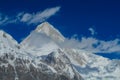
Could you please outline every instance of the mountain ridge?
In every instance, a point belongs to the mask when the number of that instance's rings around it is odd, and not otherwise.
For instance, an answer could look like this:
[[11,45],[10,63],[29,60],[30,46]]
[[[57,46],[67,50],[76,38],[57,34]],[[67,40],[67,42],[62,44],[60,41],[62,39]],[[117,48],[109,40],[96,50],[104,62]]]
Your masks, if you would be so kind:
[[[50,26],[48,27],[52,28],[49,30],[53,29],[54,33],[50,35],[49,36],[46,32],[47,30],[44,31],[44,29],[38,29],[39,27],[41,28],[41,26],[38,26],[35,30],[31,32],[29,36],[20,43],[22,44],[18,44],[16,40],[15,40],[8,34],[3,31],[0,31],[0,41],[3,41],[7,48],[4,48],[3,45],[0,45],[1,49],[0,47],[0,76],[0,80],[8,80],[5,76],[6,73],[8,78],[9,76],[9,80],[55,80],[94,80],[92,79],[99,80],[103,80],[107,79],[112,80],[119,80],[120,76],[119,77],[120,65],[120,61],[118,60],[110,60],[106,58],[99,56],[87,51],[71,48],[64,48],[60,47],[58,43],[60,43],[65,42],[61,40],[59,41],[55,41],[60,39],[56,39],[56,36],[51,36],[57,33],[59,36],[59,32],[56,29],[49,27],[51,26],[50,24],[45,22],[46,23],[42,23],[41,25],[45,24],[43,27],[46,27],[46,24],[47,24],[47,29],[49,24]],[[13,47],[11,47],[11,46],[12,43]],[[59,37],[61,38],[61,34]],[[7,44],[7,43],[11,43],[11,44]]]
[[[4,44],[7,45],[5,49],[0,49],[0,76],[0,80],[33,80],[65,80],[63,79],[70,80],[83,80],[83,79],[72,67],[71,63],[67,57],[64,52],[63,53],[60,49],[52,50],[51,52],[47,52],[46,56],[43,51],[39,57],[38,55],[34,55],[37,51],[34,51],[34,47],[32,50],[24,48],[20,45],[17,43],[15,44],[13,43],[14,47],[8,47],[11,45],[7,43],[4,39],[5,34],[6,35],[8,35],[8,34],[3,31],[1,33],[4,33],[4,35],[2,34],[1,35],[2,37],[0,37],[1,41],[5,41]],[[8,43],[9,43],[9,41],[13,41],[14,42],[15,41],[9,34],[10,37],[8,37],[6,36],[5,39],[7,39]],[[1,48],[4,45],[0,45]],[[42,51],[40,50],[38,51],[38,52]],[[3,37],[3,39],[1,38]],[[49,41],[48,39],[47,41]]]

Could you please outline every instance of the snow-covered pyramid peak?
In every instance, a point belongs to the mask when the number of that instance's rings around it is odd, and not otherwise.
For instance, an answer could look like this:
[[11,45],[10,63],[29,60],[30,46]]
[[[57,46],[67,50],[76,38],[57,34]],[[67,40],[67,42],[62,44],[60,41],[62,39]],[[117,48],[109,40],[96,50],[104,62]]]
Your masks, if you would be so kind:
[[[40,52],[37,53],[36,51],[36,55],[39,56],[44,53],[45,54],[47,54],[53,51],[54,50],[59,48],[60,47],[56,44],[61,42],[64,41],[65,38],[63,37],[61,33],[50,24],[47,22],[43,22],[42,24],[38,25],[36,29],[31,32],[30,35],[21,42],[21,46],[26,49],[29,49],[33,51],[33,48],[35,52],[36,50]],[[42,51],[39,51],[40,50]]]
[[34,30],[37,32],[44,33],[45,34],[55,41],[59,42],[64,41],[64,36],[56,29],[49,23],[47,22],[43,22],[42,24],[38,25],[36,29]]

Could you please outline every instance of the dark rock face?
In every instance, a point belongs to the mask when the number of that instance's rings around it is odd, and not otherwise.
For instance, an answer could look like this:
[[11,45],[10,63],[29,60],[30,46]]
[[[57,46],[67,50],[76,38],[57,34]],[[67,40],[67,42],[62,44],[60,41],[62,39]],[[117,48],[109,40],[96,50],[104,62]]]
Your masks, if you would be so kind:
[[63,75],[49,74],[42,72],[38,69],[35,69],[32,65],[30,69],[31,70],[28,70],[24,71],[24,67],[21,67],[17,66],[16,69],[17,74],[16,75],[15,71],[13,67],[9,65],[7,68],[3,67],[0,67],[0,80],[70,80],[70,79]]
[[[5,54],[7,55],[0,57],[0,80],[77,80],[81,80],[81,77],[78,79],[78,75],[75,76],[74,79],[70,79],[69,77],[64,74],[51,73],[47,71],[50,71],[46,69],[48,68],[45,68],[45,65],[41,64],[39,64],[39,67],[34,66],[32,62],[33,61],[31,61],[24,59],[19,58],[15,58],[14,55],[9,55]],[[44,66],[44,68],[40,67],[43,66]]]
[[[70,60],[69,59],[65,54],[66,53],[62,52],[60,49],[58,49],[58,53],[60,54],[56,55],[60,57],[55,57],[55,52],[53,52],[46,56],[46,58],[45,58],[41,61],[53,67],[58,73],[62,74],[64,74],[59,76],[66,78],[62,80],[71,80],[70,78],[71,76],[67,74],[67,73],[62,70],[65,69],[69,67],[70,67],[74,74],[75,74],[72,80],[78,80],[82,80],[82,77],[79,75],[78,74],[73,68],[73,67]],[[67,67],[66,68],[66,66],[67,66]]]

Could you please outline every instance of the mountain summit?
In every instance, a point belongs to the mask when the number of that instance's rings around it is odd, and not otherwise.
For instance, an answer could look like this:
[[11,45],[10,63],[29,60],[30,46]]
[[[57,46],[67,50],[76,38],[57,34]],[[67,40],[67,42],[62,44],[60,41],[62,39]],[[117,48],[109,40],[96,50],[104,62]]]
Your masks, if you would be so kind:
[[34,30],[37,32],[44,33],[45,34],[55,41],[59,42],[64,41],[65,38],[64,37],[56,28],[55,30],[55,26],[54,28],[50,23],[46,22],[41,23],[43,24],[38,25],[36,29]]
[[30,35],[21,42],[21,46],[25,48],[29,49],[33,51],[36,51],[41,50],[42,53],[38,52],[36,52],[36,55],[39,56],[44,53],[44,54],[48,54],[48,52],[51,52],[59,48],[59,45],[56,44],[63,42],[65,38],[64,37],[60,32],[49,23],[47,22],[43,22],[42,24],[38,25],[36,29],[31,32]]

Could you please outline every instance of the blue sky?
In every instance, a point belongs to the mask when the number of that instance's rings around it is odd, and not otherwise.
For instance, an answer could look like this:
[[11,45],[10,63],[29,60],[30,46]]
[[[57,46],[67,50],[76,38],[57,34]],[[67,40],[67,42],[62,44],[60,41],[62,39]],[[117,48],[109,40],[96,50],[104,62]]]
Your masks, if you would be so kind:
[[[120,40],[120,4],[119,6],[120,2],[119,0],[0,0],[0,29],[2,29],[9,33],[10,34],[19,42],[27,36],[32,30],[36,28],[37,25],[44,21],[48,21],[58,29],[60,30],[60,31],[64,36],[69,38],[75,35],[77,35],[77,38],[82,39],[81,42],[86,42],[87,45],[85,46],[88,46],[87,42],[89,44],[92,39],[89,49],[86,50],[89,50],[91,49],[98,51],[100,50],[93,49],[91,46],[92,45],[94,40],[96,41],[95,45],[97,45],[97,48],[101,50],[103,50],[104,47],[106,51],[106,53],[110,53],[113,52],[118,54],[120,50],[119,49],[120,44],[119,38]],[[98,44],[101,44],[99,47]],[[112,48],[109,47],[112,46]],[[39,16],[40,18],[37,17]],[[81,38],[84,37],[83,39]],[[114,45],[109,45],[112,44]]]

